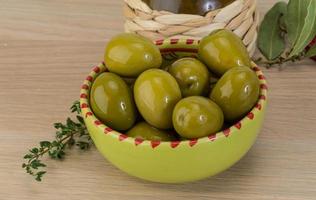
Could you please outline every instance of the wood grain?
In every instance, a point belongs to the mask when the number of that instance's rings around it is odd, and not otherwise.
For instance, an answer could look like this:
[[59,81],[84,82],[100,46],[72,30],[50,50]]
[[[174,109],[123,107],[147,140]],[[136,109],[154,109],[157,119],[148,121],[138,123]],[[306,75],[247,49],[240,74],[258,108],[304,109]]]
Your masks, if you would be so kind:
[[[68,108],[72,101],[78,98],[79,87],[82,81],[93,65],[101,62],[105,43],[110,37],[122,31],[123,18],[121,12],[122,1],[110,0],[56,0],[52,1],[34,0],[0,0],[0,126],[0,200],[30,199],[39,200],[87,199],[91,200],[104,199],[210,199],[259,200],[263,199],[294,200],[311,200],[316,198],[316,87],[316,67],[314,62],[308,60],[288,66],[281,71],[277,69],[264,70],[269,83],[269,108],[263,129],[255,145],[243,159],[229,170],[215,177],[194,183],[174,185],[152,183],[136,179],[121,172],[104,159],[94,148],[87,152],[81,152],[74,149],[69,152],[69,158],[62,162],[47,159],[48,173],[42,183],[35,182],[21,169],[22,155],[40,140],[53,138],[52,122],[62,121],[69,115]],[[263,0],[258,3],[262,13],[272,6],[275,0]]]

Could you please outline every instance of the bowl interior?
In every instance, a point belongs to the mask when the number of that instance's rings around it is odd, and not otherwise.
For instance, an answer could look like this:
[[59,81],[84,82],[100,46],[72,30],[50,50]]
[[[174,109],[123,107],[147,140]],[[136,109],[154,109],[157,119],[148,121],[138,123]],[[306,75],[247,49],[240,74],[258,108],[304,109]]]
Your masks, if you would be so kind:
[[[108,71],[105,63],[102,63],[97,66],[96,65],[86,78],[81,88],[80,101],[80,105],[83,112],[85,118],[91,117],[94,122],[94,125],[101,128],[109,137],[114,137],[118,138],[121,142],[129,142],[133,141],[136,145],[143,144],[143,140],[133,138],[128,140],[129,137],[122,133],[116,131],[107,126],[98,119],[94,114],[90,108],[89,101],[89,95],[91,86],[96,77],[103,72]],[[171,39],[169,40],[159,40],[154,43],[159,47],[159,48],[165,63],[167,64],[171,61],[183,57],[197,57],[198,48],[199,40],[189,39]],[[194,139],[189,140],[190,144],[191,142],[195,143],[198,140],[208,139],[215,140],[221,138],[226,137],[230,134],[230,130],[234,128],[240,129],[242,126],[242,124],[251,123],[257,113],[262,111],[266,104],[265,102],[267,98],[267,84],[264,76],[262,72],[256,64],[252,62],[252,69],[257,75],[259,79],[260,83],[260,93],[259,98],[256,104],[250,112],[242,119],[224,130],[218,132],[218,133],[207,136],[202,138]],[[168,141],[164,142],[156,141],[150,141],[151,146],[153,147],[157,144],[162,144],[164,143],[172,145],[182,141]]]

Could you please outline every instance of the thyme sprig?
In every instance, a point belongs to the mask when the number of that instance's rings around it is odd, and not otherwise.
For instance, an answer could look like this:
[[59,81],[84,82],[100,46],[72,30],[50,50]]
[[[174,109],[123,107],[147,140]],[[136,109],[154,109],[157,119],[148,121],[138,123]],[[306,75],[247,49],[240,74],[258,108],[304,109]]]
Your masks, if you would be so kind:
[[76,113],[76,120],[72,120],[71,118],[67,118],[66,123],[61,123],[59,122],[54,124],[54,128],[56,129],[55,138],[53,141],[41,141],[38,147],[34,147],[30,149],[28,153],[24,157],[24,162],[21,167],[27,171],[25,172],[29,174],[34,177],[36,181],[41,181],[43,176],[46,172],[44,169],[46,166],[41,159],[43,156],[48,155],[51,159],[61,160],[65,157],[66,153],[66,147],[70,148],[76,146],[82,150],[88,150],[93,143],[88,133],[82,117],[81,116],[81,111],[79,101],[75,101],[70,109],[72,113]]

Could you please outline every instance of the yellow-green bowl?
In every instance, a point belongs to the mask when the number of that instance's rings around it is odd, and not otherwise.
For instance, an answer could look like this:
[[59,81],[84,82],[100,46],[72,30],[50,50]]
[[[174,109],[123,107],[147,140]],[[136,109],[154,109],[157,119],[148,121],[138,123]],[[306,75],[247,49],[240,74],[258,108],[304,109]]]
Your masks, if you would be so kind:
[[[133,176],[150,181],[165,183],[180,183],[194,181],[212,176],[225,170],[242,158],[254,143],[262,125],[267,105],[267,87],[265,79],[261,71],[257,66],[253,65],[252,69],[256,72],[260,80],[260,97],[255,107],[240,121],[231,127],[216,134],[201,138],[192,140],[167,142],[151,141],[145,141],[129,137],[108,127],[97,119],[90,108],[89,101],[89,90],[94,79],[101,73],[107,70],[104,64],[97,65],[85,80],[81,88],[80,103],[85,123],[92,138],[97,148],[107,160],[123,171]],[[160,48],[161,53],[166,60],[185,56],[196,56],[199,41],[193,40],[183,40],[174,39],[170,40],[162,40],[156,41],[156,45]]]

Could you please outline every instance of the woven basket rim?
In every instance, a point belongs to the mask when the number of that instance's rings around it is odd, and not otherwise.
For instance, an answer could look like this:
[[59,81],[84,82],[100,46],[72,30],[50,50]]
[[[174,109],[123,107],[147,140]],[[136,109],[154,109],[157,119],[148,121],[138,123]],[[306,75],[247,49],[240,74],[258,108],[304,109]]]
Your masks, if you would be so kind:
[[242,39],[247,48],[249,53],[253,56],[255,49],[255,42],[257,37],[259,18],[257,7],[257,0],[235,0],[231,2],[224,7],[212,10],[203,15],[197,14],[182,14],[170,12],[153,10],[141,0],[124,0],[124,8],[125,22],[124,27],[126,32],[136,33],[152,40],[183,37],[184,38],[188,38],[199,39],[207,35],[214,30],[226,28],[232,31]]

